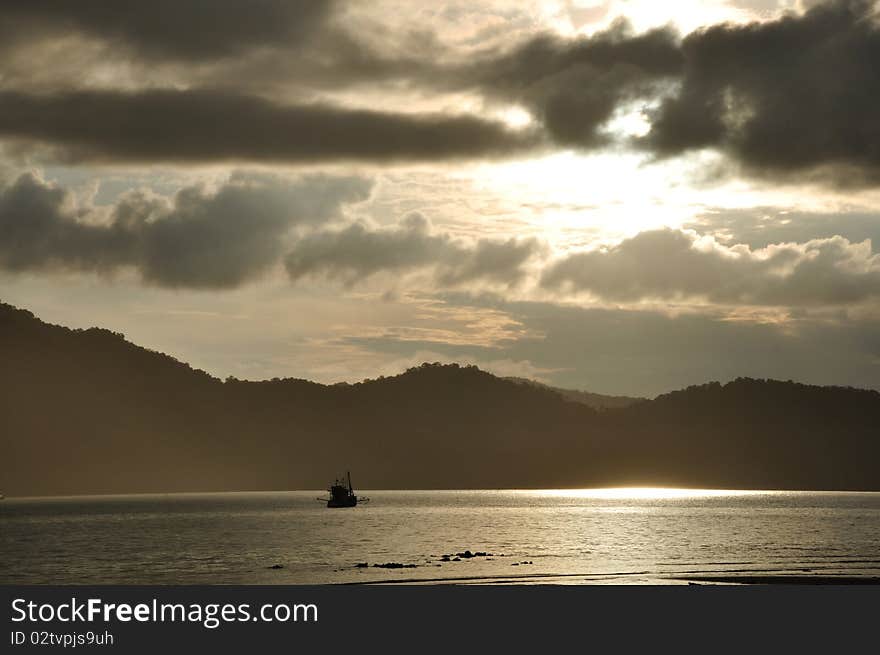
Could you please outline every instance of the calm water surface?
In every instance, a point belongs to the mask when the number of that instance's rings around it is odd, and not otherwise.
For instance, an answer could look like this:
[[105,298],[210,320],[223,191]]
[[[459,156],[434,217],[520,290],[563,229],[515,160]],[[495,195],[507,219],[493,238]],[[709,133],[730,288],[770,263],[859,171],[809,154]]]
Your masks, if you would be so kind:
[[[412,580],[476,582],[675,583],[680,575],[769,574],[880,576],[880,493],[699,491],[693,490],[551,490],[543,491],[363,491],[372,502],[352,509],[327,509],[315,499],[321,492],[190,494],[0,500],[0,583],[142,583],[149,584],[402,582]],[[467,550],[489,552],[493,556],[442,562],[442,557]],[[356,568],[357,562],[415,564],[413,569]]]

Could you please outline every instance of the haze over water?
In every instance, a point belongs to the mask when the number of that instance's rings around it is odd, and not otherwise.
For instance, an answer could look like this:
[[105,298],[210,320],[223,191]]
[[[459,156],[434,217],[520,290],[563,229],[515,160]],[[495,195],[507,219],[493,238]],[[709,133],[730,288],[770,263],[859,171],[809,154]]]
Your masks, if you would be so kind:
[[[178,584],[262,583],[267,584],[431,581],[545,583],[676,583],[688,576],[771,575],[880,577],[880,493],[749,491],[710,491],[675,489],[607,489],[601,490],[443,491],[366,491],[372,502],[350,509],[328,509],[316,500],[318,491],[7,499],[0,503],[0,583],[62,584],[121,583]],[[493,554],[445,562],[440,559],[466,550]],[[413,568],[383,569],[371,565],[392,562],[417,565]]]

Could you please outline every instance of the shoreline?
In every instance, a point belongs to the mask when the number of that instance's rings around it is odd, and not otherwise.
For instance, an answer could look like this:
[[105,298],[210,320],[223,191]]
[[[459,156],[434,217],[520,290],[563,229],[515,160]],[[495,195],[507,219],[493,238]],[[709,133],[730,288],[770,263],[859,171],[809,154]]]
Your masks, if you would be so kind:
[[880,585],[880,577],[872,576],[863,577],[848,575],[843,576],[821,575],[735,575],[731,576],[689,576],[675,578],[692,584],[709,585],[713,584],[722,585],[734,584],[739,585],[840,585],[844,586],[859,585]]

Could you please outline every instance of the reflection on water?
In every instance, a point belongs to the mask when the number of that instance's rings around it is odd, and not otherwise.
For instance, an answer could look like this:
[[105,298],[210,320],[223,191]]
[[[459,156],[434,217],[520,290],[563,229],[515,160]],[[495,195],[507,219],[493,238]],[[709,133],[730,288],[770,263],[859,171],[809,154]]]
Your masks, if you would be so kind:
[[[0,504],[0,583],[286,583],[398,582],[408,580],[628,583],[676,582],[683,575],[723,575],[769,574],[880,576],[880,493],[782,492],[628,488],[624,489],[482,491],[369,491],[371,504],[350,509],[328,509],[314,499],[321,492],[190,494],[3,500]],[[396,569],[375,568],[371,565],[393,562],[415,566]],[[487,555],[455,558],[466,550]]]
[[645,487],[618,487],[614,488],[590,489],[556,489],[518,492],[528,494],[536,494],[549,497],[566,498],[632,500],[691,499],[740,496],[760,494],[765,495],[784,492],[745,490],[692,489],[684,488]]

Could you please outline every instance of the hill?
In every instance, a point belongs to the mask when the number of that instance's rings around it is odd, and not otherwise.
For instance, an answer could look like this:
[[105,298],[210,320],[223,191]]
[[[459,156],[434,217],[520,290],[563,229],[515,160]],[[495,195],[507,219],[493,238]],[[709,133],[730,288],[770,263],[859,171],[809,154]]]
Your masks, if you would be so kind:
[[614,396],[598,394],[581,390],[559,388],[526,378],[516,377],[508,377],[507,379],[519,383],[547,389],[555,392],[570,401],[581,403],[598,410],[623,408],[646,400],[646,398],[625,396]]
[[364,488],[445,488],[556,487],[657,484],[741,488],[880,489],[877,426],[880,422],[880,394],[873,391],[808,386],[789,382],[741,379],[724,385],[712,383],[601,411],[584,402],[573,402],[554,388],[499,378],[471,366],[425,364],[397,376],[349,384],[323,385],[296,379],[255,382],[218,379],[165,355],[130,344],[122,335],[101,329],[73,330],[44,323],[28,312],[0,303],[0,492],[10,495],[320,488],[342,468],[352,467],[357,485]]

